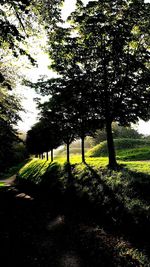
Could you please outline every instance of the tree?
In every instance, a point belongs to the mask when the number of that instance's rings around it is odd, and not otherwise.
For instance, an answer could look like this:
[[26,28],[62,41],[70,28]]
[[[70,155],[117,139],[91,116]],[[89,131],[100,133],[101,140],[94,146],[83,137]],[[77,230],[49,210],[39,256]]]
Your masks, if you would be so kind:
[[45,119],[43,119],[38,122],[28,131],[26,140],[26,144],[28,151],[32,154],[38,155],[42,155],[42,159],[43,157],[43,153],[46,152],[46,155],[48,161],[48,152],[51,151],[51,161],[53,161],[53,149],[58,147],[60,143],[60,139],[58,139],[58,131],[56,132],[54,128],[53,124]]
[[[140,135],[136,130],[131,127],[128,127],[120,126],[115,122],[113,122],[112,125],[113,138],[115,139],[124,138],[139,139],[143,137],[141,133]],[[103,129],[99,129],[95,131],[93,138],[92,136],[91,143],[94,145],[96,145],[103,141],[105,141],[107,138],[107,134],[105,128]]]
[[74,139],[75,138],[74,125],[74,118],[72,110],[71,103],[72,99],[69,98],[65,93],[65,88],[64,90],[64,94],[59,94],[57,90],[55,92],[48,102],[44,102],[46,103],[40,105],[41,111],[41,117],[46,120],[51,122],[51,123],[56,130],[57,128],[57,132],[56,136],[60,139],[60,143],[61,145],[62,141],[66,144],[67,148],[67,163],[70,163],[69,151],[69,147],[71,143]]
[[[0,6],[1,19],[0,20],[0,45],[2,53],[1,56],[1,63],[3,63],[3,59],[6,57],[6,52],[13,57],[18,57],[22,55],[26,55],[31,62],[35,64],[35,61],[31,55],[29,53],[26,45],[26,41],[29,36],[29,34],[33,28],[31,21],[33,22],[33,13],[31,7],[31,2],[33,2],[28,0],[14,1],[15,0],[10,1],[2,0]],[[6,75],[6,67],[4,71],[3,70],[2,66],[0,69],[0,83],[4,83],[5,81],[5,85],[11,87],[10,75]]]
[[43,111],[44,109],[46,111],[51,110],[53,114],[53,118],[50,120],[55,120],[59,126],[59,129],[61,129],[64,141],[67,145],[67,161],[69,161],[69,146],[75,137],[81,137],[82,162],[85,162],[84,144],[84,140],[87,135],[92,135],[97,127],[101,127],[102,123],[95,115],[94,111],[91,105],[91,97],[89,86],[86,82],[85,78],[82,72],[78,77],[73,78],[66,77],[66,79],[62,78],[51,79],[43,82],[42,81],[35,84],[34,83],[34,87],[45,95],[51,94],[52,96],[49,101],[50,102],[43,105],[41,105],[42,109],[42,116],[46,117]]
[[0,119],[0,172],[5,171],[6,168],[10,167],[13,163],[13,150],[14,152],[13,146],[14,142],[18,142],[19,141],[16,134],[15,130],[13,128],[7,121]]
[[[89,2],[85,8],[82,1],[78,0],[76,10],[71,16],[71,27],[66,29],[57,25],[53,29],[49,35],[50,41],[49,40],[50,48],[49,53],[52,60],[51,66],[59,75],[64,82],[70,80],[75,82],[80,80],[80,76],[84,75],[84,81],[86,81],[87,91],[90,96],[90,113],[92,111],[96,119],[98,118],[106,128],[109,157],[109,164],[110,168],[116,168],[117,165],[113,140],[112,127],[112,123],[115,121],[122,125],[128,126],[131,122],[135,123],[140,118],[145,120],[149,119],[150,114],[149,111],[150,96],[149,83],[149,59],[150,55],[149,50],[149,21],[150,5],[141,0],[123,1],[95,1]],[[67,91],[66,96],[69,96],[75,92],[74,87],[67,87]],[[78,92],[75,97],[78,98]],[[80,95],[82,92],[80,88]]]
[[144,3],[144,1],[132,0],[134,1],[111,1],[111,3],[107,1],[97,1],[89,2],[85,9],[81,1],[77,1],[77,9],[72,16],[75,25],[72,26],[78,31],[78,35],[81,40],[81,45],[84,50],[84,55],[80,64],[82,64],[82,68],[86,70],[87,62],[90,73],[90,77],[93,83],[93,91],[96,91],[97,106],[96,110],[104,121],[106,126],[108,148],[109,154],[109,167],[114,168],[117,166],[113,141],[112,128],[112,122],[117,121],[122,125],[127,125],[131,122],[137,122],[138,118],[146,120],[149,118],[149,101],[150,97],[149,84],[149,75],[150,73],[148,64],[150,55],[148,50],[149,42],[148,32],[149,30],[149,19],[150,5]]
[[0,87],[0,160],[1,170],[4,170],[5,168],[10,166],[13,160],[12,161],[13,146],[14,142],[20,141],[18,137],[17,132],[14,127],[20,118],[19,114],[18,113],[21,108],[18,100],[15,96],[10,93],[5,89]]

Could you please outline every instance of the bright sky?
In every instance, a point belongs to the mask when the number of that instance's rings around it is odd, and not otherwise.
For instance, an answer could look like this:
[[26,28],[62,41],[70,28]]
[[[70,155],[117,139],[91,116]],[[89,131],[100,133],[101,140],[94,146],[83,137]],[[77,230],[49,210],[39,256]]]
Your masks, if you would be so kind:
[[[35,97],[39,96],[32,89],[18,85],[17,90],[17,91],[20,95],[22,99],[22,104],[26,112],[21,112],[22,121],[18,123],[18,127],[20,131],[28,131],[35,122],[36,124],[37,116],[38,112],[36,108],[36,104],[34,100]],[[47,75],[50,79],[50,77],[54,77],[55,75],[52,71],[48,69],[48,65],[50,64],[50,59],[49,59],[47,54],[43,52],[42,52],[41,48],[38,48],[37,41],[38,40],[33,41],[34,44],[32,49],[36,51],[38,66],[38,68],[34,68],[26,70],[26,74],[32,81],[36,81],[40,76],[41,75]],[[62,16],[63,20],[67,20],[66,19],[70,13],[74,10],[75,6],[76,0],[65,0],[64,6],[62,12]],[[150,120],[149,122],[145,122],[140,120],[138,126],[136,126],[136,128],[140,133],[150,135]],[[40,45],[44,47],[46,43],[46,37],[42,37],[42,45],[40,39]],[[84,4],[87,4],[89,0],[83,0]],[[146,3],[150,2],[150,0],[145,0]]]

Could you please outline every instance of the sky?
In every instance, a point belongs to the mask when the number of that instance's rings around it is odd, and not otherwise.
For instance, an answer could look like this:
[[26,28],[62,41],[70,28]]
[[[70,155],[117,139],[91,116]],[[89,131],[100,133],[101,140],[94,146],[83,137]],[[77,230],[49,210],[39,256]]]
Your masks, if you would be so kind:
[[[34,98],[39,96],[33,91],[34,90],[21,85],[17,85],[16,92],[20,95],[23,108],[27,111],[25,112],[21,112],[20,114],[23,120],[18,123],[18,128],[20,132],[24,132],[28,131],[37,120],[38,112]],[[47,75],[50,79],[50,77],[54,77],[55,75],[49,68],[48,70],[48,66],[50,63],[50,59],[49,59],[47,54],[43,52],[41,47],[45,47],[43,46],[46,45],[46,36],[43,36],[41,45],[41,39],[39,47],[37,43],[40,40],[30,40],[33,44],[32,49],[36,51],[36,57],[38,65],[38,68],[34,68],[28,69],[25,70],[26,74],[27,77],[34,82],[41,76],[39,75]],[[63,20],[67,20],[66,19],[70,13],[74,10],[75,6],[76,0],[65,0],[64,6],[62,12],[62,16]],[[134,127],[138,130],[138,132],[146,135],[150,135],[150,120],[149,122],[145,122],[140,120],[138,124]],[[88,4],[88,0],[83,0],[84,4]],[[150,0],[145,0],[145,2],[150,2]]]

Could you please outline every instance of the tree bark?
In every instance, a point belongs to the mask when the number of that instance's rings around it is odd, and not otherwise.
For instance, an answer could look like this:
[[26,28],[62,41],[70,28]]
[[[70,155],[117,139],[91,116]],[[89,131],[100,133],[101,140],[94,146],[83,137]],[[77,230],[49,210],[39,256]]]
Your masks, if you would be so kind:
[[85,138],[83,135],[81,138],[81,149],[82,159],[82,163],[85,163],[85,155],[84,142]]
[[112,123],[111,121],[107,121],[106,124],[107,140],[108,153],[109,159],[109,167],[112,169],[116,169],[118,165],[117,164],[115,152],[114,142],[113,140],[112,127]]
[[67,163],[70,163],[70,153],[69,148],[70,144],[69,146],[69,142],[68,140],[66,146],[67,144]]
[[48,162],[49,157],[48,152],[46,152],[46,158]]
[[51,149],[51,162],[53,162],[53,149]]

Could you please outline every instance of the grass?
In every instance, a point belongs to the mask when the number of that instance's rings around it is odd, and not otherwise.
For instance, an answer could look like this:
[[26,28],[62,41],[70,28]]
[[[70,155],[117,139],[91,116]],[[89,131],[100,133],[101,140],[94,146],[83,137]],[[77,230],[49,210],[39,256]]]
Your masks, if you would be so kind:
[[[150,141],[149,141],[142,139],[115,139],[114,142],[116,150],[117,159],[120,160],[150,160]],[[108,155],[107,146],[107,142],[105,141],[103,142],[102,142],[98,145],[94,147],[87,152],[87,156],[92,157],[101,157],[106,156]]]
[[[37,159],[33,159],[21,168],[19,172],[19,180],[29,180],[38,185],[45,186],[47,190],[51,190],[54,192],[57,187],[64,194],[69,189],[70,183],[70,179],[76,194],[76,199],[80,200],[80,202],[86,203],[84,209],[88,209],[88,213],[96,211],[96,216],[100,217],[100,221],[104,223],[105,226],[110,225],[121,231],[128,231],[128,238],[130,235],[139,236],[139,240],[145,240],[147,237],[147,232],[149,228],[150,220],[150,198],[149,194],[150,190],[150,162],[134,161],[119,161],[121,168],[119,171],[112,171],[107,168],[108,160],[107,158],[94,158],[86,157],[86,164],[81,163],[81,157],[77,156],[73,156],[71,159],[71,172],[69,176],[67,166],[65,162],[65,158],[60,157],[53,162]],[[132,266],[150,266],[149,261],[144,250],[137,248],[131,244],[129,245],[127,241],[120,240],[115,244],[115,248],[119,256],[128,259],[129,256],[132,260],[137,261],[137,265]],[[68,203],[72,203],[70,197],[67,202]],[[125,266],[131,266],[126,261]],[[73,197],[73,193],[71,193],[71,197]],[[90,207],[92,208],[90,212]]]
[[[81,194],[86,193],[89,199],[93,200],[99,195],[101,195],[101,186],[99,186],[101,182],[105,183],[112,191],[117,192],[119,201],[123,202],[125,207],[131,210],[131,206],[138,205],[144,208],[148,209],[147,203],[142,200],[139,192],[142,186],[146,193],[148,188],[150,188],[150,162],[142,162],[138,161],[128,162],[119,161],[122,167],[121,171],[112,171],[107,169],[108,162],[107,158],[86,158],[86,165],[82,163],[79,156],[75,156],[71,158],[71,160],[73,181],[78,193]],[[62,187],[67,184],[67,177],[66,170],[65,158],[59,158],[52,163],[49,161],[34,159],[23,166],[19,172],[20,179],[26,179],[31,181],[36,184],[40,184],[44,182],[54,183],[59,181]]]
[[[129,162],[125,162],[125,164],[129,170],[133,171],[137,173],[141,173],[145,174],[150,175],[150,161],[146,162],[147,161],[127,161]],[[122,163],[124,163],[123,161]]]

